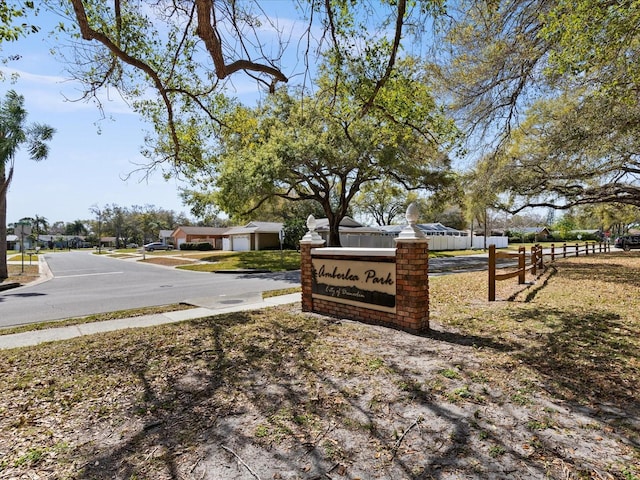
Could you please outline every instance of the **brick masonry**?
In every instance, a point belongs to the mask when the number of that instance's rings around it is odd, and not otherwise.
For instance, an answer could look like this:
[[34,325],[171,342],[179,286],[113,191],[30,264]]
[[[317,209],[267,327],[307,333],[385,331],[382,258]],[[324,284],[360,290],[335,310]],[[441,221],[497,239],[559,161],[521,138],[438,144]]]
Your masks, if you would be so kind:
[[[359,306],[335,302],[322,298],[313,298],[312,291],[312,256],[311,249],[323,246],[320,242],[300,241],[301,260],[302,310],[308,312],[315,312],[338,318],[345,318],[399,329],[413,333],[421,333],[429,330],[428,243],[426,239],[415,239],[407,240],[397,239],[395,260],[396,268],[396,309],[395,313],[380,311]],[[353,255],[340,257],[345,260],[366,260],[366,255]]]

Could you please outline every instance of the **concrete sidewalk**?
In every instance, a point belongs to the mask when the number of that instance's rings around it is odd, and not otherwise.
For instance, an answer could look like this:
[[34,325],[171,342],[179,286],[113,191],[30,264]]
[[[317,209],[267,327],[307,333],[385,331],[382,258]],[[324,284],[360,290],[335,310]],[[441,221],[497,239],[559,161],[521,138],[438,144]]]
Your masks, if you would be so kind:
[[[0,350],[38,345],[42,343],[69,339],[82,336],[131,328],[138,328],[177,322],[219,315],[229,313],[254,310],[281,305],[301,302],[301,293],[290,294],[263,299],[256,295],[234,305],[226,305],[218,300],[208,302],[207,299],[199,299],[193,304],[203,304],[208,306],[201,306],[191,309],[137,317],[81,324],[7,335],[0,335]],[[232,298],[229,302],[237,302]]]

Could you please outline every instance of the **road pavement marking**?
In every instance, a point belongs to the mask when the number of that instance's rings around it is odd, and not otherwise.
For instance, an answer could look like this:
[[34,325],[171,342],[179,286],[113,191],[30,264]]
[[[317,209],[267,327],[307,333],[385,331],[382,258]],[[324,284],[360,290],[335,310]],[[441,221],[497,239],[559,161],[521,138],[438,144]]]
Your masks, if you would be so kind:
[[84,274],[68,275],[58,276],[54,275],[55,278],[69,278],[78,277],[95,276],[104,275],[121,274],[125,272],[119,271],[115,272],[106,272],[96,273]]

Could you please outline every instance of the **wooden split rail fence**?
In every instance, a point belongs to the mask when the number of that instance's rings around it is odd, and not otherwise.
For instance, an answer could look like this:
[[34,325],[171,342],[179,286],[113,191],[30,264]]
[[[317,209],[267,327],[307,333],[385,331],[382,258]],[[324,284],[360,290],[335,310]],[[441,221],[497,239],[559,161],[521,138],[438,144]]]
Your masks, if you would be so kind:
[[[538,245],[531,246],[529,257],[529,265],[527,265],[527,256],[525,247],[520,246],[517,253],[505,252],[497,252],[495,245],[489,246],[488,284],[488,301],[495,301],[496,282],[513,278],[518,277],[518,284],[524,284],[526,272],[531,271],[532,275],[537,276],[538,270],[543,271],[545,268],[545,256],[549,256],[551,263],[557,258],[564,258],[571,256],[587,255],[608,252],[610,251],[610,244],[606,243],[586,242],[582,245],[578,243],[569,245],[565,243],[561,248],[557,250],[555,244],[551,245],[549,253],[545,254],[542,247]],[[517,259],[517,269],[503,273],[497,273],[497,259]]]

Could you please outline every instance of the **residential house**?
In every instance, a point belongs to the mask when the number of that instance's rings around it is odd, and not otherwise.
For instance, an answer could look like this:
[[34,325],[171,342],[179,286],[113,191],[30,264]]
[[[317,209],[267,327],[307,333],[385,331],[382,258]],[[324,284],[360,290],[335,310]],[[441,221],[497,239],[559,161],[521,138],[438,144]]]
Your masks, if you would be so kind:
[[8,234],[6,238],[7,244],[7,250],[19,250],[20,246],[20,239],[17,235],[9,234]]
[[[451,227],[448,227],[438,222],[439,223],[432,223],[418,224],[416,225],[425,235],[430,237],[437,236],[468,236],[467,232],[458,230]],[[407,226],[405,225],[388,225],[380,227],[381,230],[392,233],[396,236]]]
[[174,231],[175,230],[160,230],[159,233],[159,241],[165,245],[172,244],[174,241],[172,236]]
[[236,251],[267,250],[280,248],[280,238],[283,228],[283,224],[278,222],[265,222],[253,221],[241,227],[232,227],[227,230],[226,236],[223,240],[223,250]]
[[[448,227],[440,223],[427,223],[416,225],[429,238],[429,250],[462,250],[472,248],[485,248],[489,245],[495,245],[499,248],[505,248],[508,244],[508,237],[480,237],[472,236],[467,232]],[[395,248],[395,239],[407,225],[391,225],[375,227],[366,227],[349,217],[345,217],[339,228],[341,246],[346,247],[381,248]],[[327,219],[318,219],[316,231],[324,240],[328,240],[329,228]]]
[[[470,248],[479,248],[473,243],[476,241],[475,237],[471,237],[468,232],[459,230],[444,225],[441,223],[438,222],[434,223],[424,223],[415,225],[425,234],[429,241],[429,250],[462,250]],[[389,225],[380,227],[380,228],[395,238],[406,228],[406,225]],[[396,246],[394,241],[391,246]]]
[[525,238],[533,237],[534,241],[546,241],[553,238],[551,231],[546,227],[518,227],[514,228],[509,228],[510,236]]
[[173,230],[170,236],[176,249],[180,249],[180,245],[187,243],[208,243],[212,244],[214,249],[222,250],[223,246],[223,237],[224,239],[229,228],[210,227],[184,226],[180,226]]

